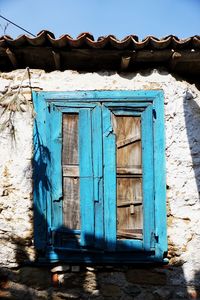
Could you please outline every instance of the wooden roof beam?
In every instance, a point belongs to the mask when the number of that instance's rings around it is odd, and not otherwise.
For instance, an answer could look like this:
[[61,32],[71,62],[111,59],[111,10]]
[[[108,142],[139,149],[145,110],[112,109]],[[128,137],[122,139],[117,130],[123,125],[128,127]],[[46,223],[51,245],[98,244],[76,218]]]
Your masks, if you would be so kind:
[[131,58],[130,56],[122,56],[121,59],[121,69],[122,71],[127,70],[130,62]]
[[16,69],[18,66],[16,55],[8,48],[6,49],[6,53],[13,67]]
[[180,52],[173,52],[171,57],[170,66],[171,69],[174,70],[178,62],[180,62],[180,60],[182,56]]
[[52,51],[54,61],[55,67],[56,70],[60,70],[61,68],[61,63],[60,54],[58,52]]

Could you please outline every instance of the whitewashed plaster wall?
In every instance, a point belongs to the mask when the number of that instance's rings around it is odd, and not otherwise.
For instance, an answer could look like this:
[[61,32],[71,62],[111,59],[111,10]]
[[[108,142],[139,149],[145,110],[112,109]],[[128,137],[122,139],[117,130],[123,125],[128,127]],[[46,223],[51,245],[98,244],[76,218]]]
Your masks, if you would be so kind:
[[[21,83],[25,70],[18,70],[8,73],[0,73],[0,98],[4,95],[8,89],[11,93],[15,94],[21,84],[21,89],[19,95],[21,102],[20,112],[16,107],[11,107],[14,111],[12,116],[15,134],[11,134],[12,128],[12,123],[4,123],[8,120],[9,110],[1,115],[0,122],[4,125],[0,131],[0,261],[0,265],[6,267],[17,267],[18,263],[25,258],[34,259],[33,235],[32,186],[32,165],[31,161],[33,148],[32,140],[33,134],[33,114],[31,106],[31,86],[32,90],[57,91],[92,90],[136,90],[163,89],[165,97],[166,156],[167,168],[167,189],[168,225],[169,257],[172,265],[181,266],[184,278],[176,277],[177,284],[184,280],[189,284],[194,284],[200,271],[200,200],[199,196],[200,182],[200,93],[195,86],[183,80],[178,80],[168,73],[156,71],[142,74],[137,73],[119,74],[112,72],[90,73],[79,73],[75,71],[70,71],[45,73],[41,70],[30,70],[30,83],[27,75],[22,83]],[[2,101],[1,113],[5,108],[7,99]],[[25,104],[28,99],[29,105]]]

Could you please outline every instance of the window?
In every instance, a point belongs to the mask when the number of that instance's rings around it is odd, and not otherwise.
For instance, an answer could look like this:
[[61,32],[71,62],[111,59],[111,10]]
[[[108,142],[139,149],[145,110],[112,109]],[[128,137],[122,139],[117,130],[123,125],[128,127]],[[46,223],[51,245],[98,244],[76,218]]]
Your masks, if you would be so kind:
[[163,261],[167,249],[166,228],[164,134],[164,107],[162,91],[80,91],[78,92],[34,92],[33,97],[36,114],[34,130],[34,176],[35,244],[45,259],[52,261],[61,260],[69,262],[104,263],[127,262]]

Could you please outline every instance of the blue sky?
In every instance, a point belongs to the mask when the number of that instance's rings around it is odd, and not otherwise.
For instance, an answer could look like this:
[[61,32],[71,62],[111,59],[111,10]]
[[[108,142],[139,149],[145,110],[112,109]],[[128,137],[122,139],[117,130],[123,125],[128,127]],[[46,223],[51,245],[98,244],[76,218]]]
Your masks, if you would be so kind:
[[[63,34],[68,33],[74,38],[82,32],[89,32],[94,35],[95,39],[99,36],[113,34],[120,39],[130,34],[136,34],[141,39],[148,35],[153,35],[159,38],[172,34],[182,38],[194,35],[200,35],[200,0],[39,0],[0,0],[0,14],[11,20],[36,35],[41,29],[46,29],[51,31],[58,37]],[[15,37],[24,33],[10,24],[5,33]],[[6,22],[0,18],[0,23],[3,28]],[[0,37],[3,33],[2,27],[0,28]]]

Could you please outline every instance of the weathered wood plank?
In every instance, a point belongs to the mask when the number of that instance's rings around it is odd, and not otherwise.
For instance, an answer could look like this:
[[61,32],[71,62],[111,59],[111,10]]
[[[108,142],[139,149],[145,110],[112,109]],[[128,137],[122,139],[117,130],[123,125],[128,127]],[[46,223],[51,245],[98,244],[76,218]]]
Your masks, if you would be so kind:
[[62,165],[63,179],[63,224],[66,228],[71,230],[80,229],[80,206],[79,183],[79,171],[78,158],[79,154],[78,147],[79,142],[78,137],[78,114],[70,113],[68,112],[63,114],[63,140],[62,155],[62,159],[63,167]]
[[[140,131],[140,118],[138,117],[126,116],[113,116],[113,124],[117,142],[120,141],[130,139],[128,138],[137,136],[137,140],[141,138]],[[141,142],[139,141],[132,144],[127,144],[129,145],[117,149],[117,167],[127,167],[137,165],[135,166],[141,165]]]
[[[57,92],[39,92],[40,96],[45,98],[46,101],[61,102],[61,104],[64,100],[68,100],[69,102],[66,103],[66,107],[69,103],[76,102],[81,102],[83,101],[87,103],[92,101],[93,103],[103,101],[107,103],[113,101],[111,102],[115,102],[116,108],[121,102],[126,103],[126,106],[130,106],[128,105],[135,102],[141,104],[147,101],[148,105],[152,103],[155,98],[162,90],[143,90],[145,91],[139,90],[135,91],[131,90],[122,91],[118,90],[112,91],[100,91],[95,90],[91,91],[79,91]],[[35,92],[37,94],[39,93]],[[140,105],[137,106],[140,107]]]
[[135,175],[136,174],[140,175],[142,174],[142,170],[141,166],[136,166],[132,167],[117,167],[117,174],[131,174]]
[[79,177],[79,165],[76,166],[72,165],[63,165],[63,176],[66,177],[66,176],[69,177]]
[[126,146],[130,144],[141,140],[140,135],[135,135],[137,136],[127,137],[126,139],[117,141],[117,148],[120,148]]
[[[135,229],[139,229],[142,231],[143,226],[142,222],[143,218],[142,203],[142,199],[141,190],[138,196],[136,185],[137,186],[138,180],[127,176],[137,176],[141,177],[142,173],[141,159],[141,130],[140,125],[141,121],[139,117],[129,116],[124,116],[113,116],[113,123],[114,131],[116,135],[117,155],[117,192],[117,233],[118,237],[120,236],[119,231],[126,232],[123,236],[123,238],[133,239],[137,237],[133,233],[131,237],[131,230]],[[122,173],[125,177],[118,177]],[[128,235],[126,230],[130,230]]]
[[125,201],[121,201],[121,200],[117,202],[117,206],[120,207],[134,205],[141,205],[142,203],[142,197],[140,200],[138,199],[134,201],[129,200]]
[[119,231],[118,229],[117,237],[120,239],[126,238],[130,239],[134,238],[135,239],[142,239],[142,234],[143,234],[142,230],[138,229],[125,229],[127,230],[120,229]]
[[78,143],[78,114],[65,114],[67,113],[63,114],[63,164],[68,165],[72,164],[72,165],[80,163],[79,162]]
[[80,229],[80,202],[79,197],[80,199],[79,190],[79,179],[77,179],[65,177],[64,179],[63,177],[63,192],[64,196],[63,215],[63,220],[64,226],[68,229]]

